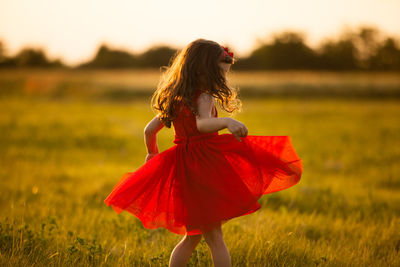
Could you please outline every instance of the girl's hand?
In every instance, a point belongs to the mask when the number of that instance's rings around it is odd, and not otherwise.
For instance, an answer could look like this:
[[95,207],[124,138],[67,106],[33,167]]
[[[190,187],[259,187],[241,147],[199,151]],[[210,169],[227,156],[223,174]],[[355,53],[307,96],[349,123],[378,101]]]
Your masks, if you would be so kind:
[[227,118],[227,128],[236,138],[240,143],[241,141],[240,137],[246,137],[248,133],[248,131],[245,125],[239,121],[236,120],[231,118]]
[[146,162],[158,154],[159,153],[151,153],[147,154],[145,161]]

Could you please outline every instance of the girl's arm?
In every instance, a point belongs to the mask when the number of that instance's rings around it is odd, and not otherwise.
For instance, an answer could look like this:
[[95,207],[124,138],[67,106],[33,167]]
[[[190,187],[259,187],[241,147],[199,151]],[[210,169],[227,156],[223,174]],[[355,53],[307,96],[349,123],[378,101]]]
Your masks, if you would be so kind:
[[157,140],[156,136],[159,130],[160,131],[164,126],[164,125],[158,118],[158,116],[155,116],[146,126],[144,129],[144,137],[147,150],[148,154],[146,158],[146,161],[156,154],[158,154],[159,153],[157,144]]
[[221,118],[212,117],[212,114],[211,114],[214,101],[213,97],[206,93],[201,93],[197,101],[198,112],[199,114],[196,118],[197,129],[201,132],[206,133],[215,132],[227,128],[235,136],[238,141],[241,141],[239,137],[243,137],[247,136],[248,131],[245,125],[238,121],[228,117],[219,117]]

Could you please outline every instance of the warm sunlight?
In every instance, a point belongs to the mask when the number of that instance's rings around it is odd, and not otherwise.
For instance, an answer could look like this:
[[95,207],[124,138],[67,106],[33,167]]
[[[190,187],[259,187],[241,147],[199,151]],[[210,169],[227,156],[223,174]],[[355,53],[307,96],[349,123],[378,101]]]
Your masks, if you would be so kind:
[[400,266],[400,18],[400,0],[229,0],[117,0],[0,0],[0,266],[94,266],[169,266],[223,267],[242,266]]
[[92,57],[101,42],[106,42],[112,46],[139,53],[153,44],[165,44],[180,47],[199,37],[207,38],[231,45],[238,55],[247,55],[256,44],[258,39],[265,40],[275,33],[288,29],[304,32],[308,43],[312,45],[318,43],[322,38],[334,36],[346,27],[365,25],[376,26],[388,35],[400,36],[400,21],[397,16],[400,9],[400,1],[392,0],[355,0],[351,1],[341,0],[336,1],[318,0],[292,1],[288,0],[276,1],[251,0],[247,1],[208,0],[202,1],[175,0],[169,1],[134,1],[128,0],[112,1],[102,0],[80,1],[76,0],[66,1],[38,0],[0,0],[0,39],[5,42],[8,53],[13,54],[25,46],[42,47],[47,50],[50,57],[57,57],[69,64],[74,64]]

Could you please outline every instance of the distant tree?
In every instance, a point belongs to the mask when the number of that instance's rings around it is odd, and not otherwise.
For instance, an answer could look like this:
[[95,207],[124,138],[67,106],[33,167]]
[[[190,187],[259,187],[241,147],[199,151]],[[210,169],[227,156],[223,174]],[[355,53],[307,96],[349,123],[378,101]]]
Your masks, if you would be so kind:
[[347,30],[342,33],[339,41],[328,40],[323,43],[318,50],[321,60],[322,68],[338,70],[347,70],[358,69],[362,70],[385,69],[390,69],[394,70],[399,64],[399,55],[398,48],[396,47],[394,39],[390,38],[386,39],[386,41],[382,41],[382,34],[375,27],[362,26],[357,31]]
[[365,26],[361,26],[358,31],[351,35],[350,35],[354,45],[356,48],[356,55],[358,62],[359,68],[367,70],[371,68],[371,59],[377,52],[380,46],[381,34],[377,28],[373,27]]
[[48,67],[51,65],[43,51],[41,49],[25,48],[24,48],[17,54],[15,58],[17,68],[18,67]]
[[5,54],[5,48],[3,43],[0,39],[0,62],[4,61],[6,57]]
[[14,59],[6,55],[6,49],[4,44],[1,40],[0,43],[0,68],[13,67],[17,66],[16,65],[16,63]]
[[166,66],[168,65],[171,58],[177,51],[176,49],[171,48],[167,46],[157,46],[151,48],[142,54],[138,56],[139,62],[139,66],[142,67],[153,67],[157,68],[162,66]]
[[6,55],[6,51],[4,43],[0,40],[0,68],[13,68],[17,67],[30,68],[43,67],[47,68],[56,67],[61,67],[65,68],[66,67],[60,59],[55,59],[57,60],[50,61],[45,54],[42,49],[24,48],[17,53],[14,57],[10,57]]
[[171,57],[177,50],[170,48],[166,46],[159,46],[151,48],[145,52],[139,55],[134,55],[128,52],[114,49],[110,49],[106,44],[102,44],[99,48],[94,59],[86,63],[80,65],[79,68],[157,68],[168,64]]
[[[262,41],[256,49],[247,57],[239,58],[233,67],[238,70],[263,70],[274,69],[278,70],[297,69],[325,69],[341,71],[352,70],[400,70],[400,49],[397,40],[391,37],[384,37],[376,27],[363,26],[355,30],[344,30],[337,40],[328,39],[324,41],[315,49],[308,47],[304,40],[304,34],[291,31],[287,31],[273,35],[270,42]],[[122,50],[109,48],[106,44],[101,44],[92,60],[79,65],[77,68],[159,68],[167,65],[178,50],[164,45],[155,46],[140,54],[133,54]],[[57,67],[66,67],[60,59],[50,61],[42,49],[24,48],[14,56],[7,56],[5,44],[0,40],[0,68],[27,67],[44,67],[48,68]]]
[[50,62],[51,67],[56,67],[67,68],[67,66],[60,60],[62,59],[56,59]]
[[238,67],[250,67],[257,69],[314,69],[319,66],[318,57],[316,53],[304,43],[304,38],[302,34],[294,32],[285,32],[276,36],[271,44],[264,44],[254,50],[248,58],[238,61]]
[[356,69],[358,65],[357,66],[357,61],[356,54],[357,52],[352,40],[343,39],[336,42],[330,40],[323,43],[319,49],[321,68],[325,69],[342,70],[349,70]]
[[128,68],[137,67],[138,64],[135,56],[126,51],[111,49],[105,44],[102,44],[99,48],[94,59],[86,63],[81,64],[79,67],[82,68]]
[[378,70],[400,70],[400,50],[396,42],[397,41],[392,38],[387,38],[383,43],[377,50],[374,56],[373,55],[370,61],[370,63],[371,69]]

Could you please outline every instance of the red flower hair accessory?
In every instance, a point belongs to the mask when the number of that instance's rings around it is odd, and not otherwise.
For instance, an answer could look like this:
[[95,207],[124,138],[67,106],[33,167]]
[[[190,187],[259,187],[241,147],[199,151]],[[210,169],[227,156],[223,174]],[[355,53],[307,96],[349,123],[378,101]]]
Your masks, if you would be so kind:
[[224,52],[222,56],[220,57],[222,58],[228,55],[233,58],[234,56],[233,52],[229,52],[229,49],[227,47],[221,46],[224,50]]

